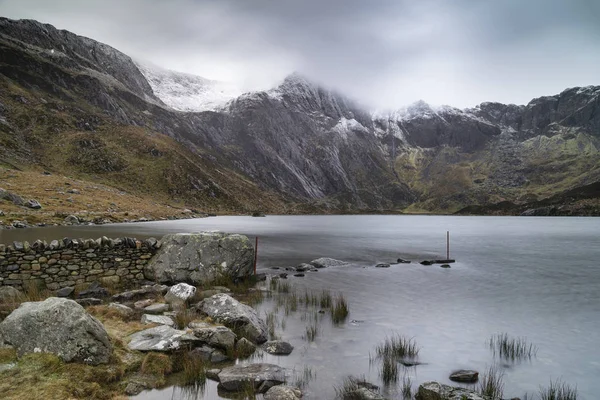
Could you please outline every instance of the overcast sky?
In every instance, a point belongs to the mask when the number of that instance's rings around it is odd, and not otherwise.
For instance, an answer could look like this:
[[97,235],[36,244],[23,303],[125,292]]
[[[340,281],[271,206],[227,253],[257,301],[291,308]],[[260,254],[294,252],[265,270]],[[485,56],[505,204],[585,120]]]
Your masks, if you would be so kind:
[[293,71],[298,71],[375,107],[384,108],[398,107],[422,99],[431,103],[465,107],[488,101],[523,104],[535,97],[557,93],[568,87],[600,84],[600,1],[592,0],[239,0],[0,0],[0,15],[12,18],[31,18],[104,42],[137,59],[143,59],[163,67],[215,79],[238,82],[248,89],[271,86]]

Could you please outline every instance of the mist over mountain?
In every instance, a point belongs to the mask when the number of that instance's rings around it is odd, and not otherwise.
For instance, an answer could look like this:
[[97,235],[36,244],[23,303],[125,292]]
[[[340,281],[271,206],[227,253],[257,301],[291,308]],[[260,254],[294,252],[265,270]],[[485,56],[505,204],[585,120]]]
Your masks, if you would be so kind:
[[[121,187],[163,201],[177,201],[202,209],[223,212],[247,212],[256,208],[268,212],[419,212],[454,213],[466,207],[477,207],[478,213],[521,213],[536,207],[553,214],[594,214],[598,212],[598,195],[582,189],[588,195],[561,199],[560,195],[600,182],[600,86],[569,88],[558,94],[532,99],[526,106],[488,102],[466,109],[430,105],[420,100],[399,110],[375,111],[344,95],[314,82],[308,77],[294,72],[273,89],[244,93],[233,85],[165,70],[132,58],[107,45],[31,20],[0,19],[0,25],[0,133],[3,145],[0,154],[4,165],[26,170],[40,168],[56,173],[72,174],[86,181]],[[535,204],[549,198],[560,199],[549,205]],[[500,209],[491,206],[499,204],[511,205]]]

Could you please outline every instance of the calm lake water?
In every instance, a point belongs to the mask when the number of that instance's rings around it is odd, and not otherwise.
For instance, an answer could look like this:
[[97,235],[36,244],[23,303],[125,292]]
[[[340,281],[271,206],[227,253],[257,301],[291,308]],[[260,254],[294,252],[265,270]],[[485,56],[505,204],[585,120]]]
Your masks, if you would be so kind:
[[[277,328],[281,337],[296,347],[288,357],[263,356],[262,362],[272,362],[300,373],[309,365],[316,376],[306,390],[306,399],[330,399],[334,397],[333,388],[348,374],[365,375],[368,380],[380,384],[376,365],[369,366],[369,354],[387,336],[398,333],[414,338],[421,349],[419,359],[426,364],[405,370],[415,385],[430,380],[451,383],[447,378],[451,371],[462,368],[483,370],[497,362],[486,342],[493,334],[505,332],[513,336],[525,337],[539,348],[536,358],[529,362],[502,366],[505,376],[505,398],[536,392],[557,377],[577,386],[581,399],[594,400],[600,397],[600,347],[597,335],[600,329],[600,218],[463,217],[447,216],[269,216],[265,218],[227,217],[89,227],[53,227],[28,230],[0,231],[0,242],[68,237],[133,236],[140,238],[159,237],[165,233],[216,230],[259,236],[259,267],[270,273],[273,266],[287,267],[325,256],[352,262],[351,267],[334,267],[287,280],[299,291],[328,289],[344,294],[351,306],[347,324],[335,327],[323,316],[316,342],[308,343],[303,337],[307,323],[301,310],[286,317],[281,311],[279,321],[285,319],[285,329]],[[416,261],[445,256],[445,236],[448,229],[451,233],[451,257],[458,261],[449,269],[415,263],[394,265],[386,269],[373,268],[376,263],[393,261],[399,257]],[[204,393],[195,394],[175,388],[143,393],[142,399],[217,399],[216,385],[209,382]],[[270,299],[258,306],[263,315],[272,309],[275,299]],[[388,391],[390,398],[399,398],[393,388]]]

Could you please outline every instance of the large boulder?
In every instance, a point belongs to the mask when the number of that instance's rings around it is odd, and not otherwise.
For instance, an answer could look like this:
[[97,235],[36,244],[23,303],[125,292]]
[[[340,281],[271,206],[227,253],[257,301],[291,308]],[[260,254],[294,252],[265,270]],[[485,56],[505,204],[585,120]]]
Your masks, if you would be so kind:
[[418,392],[415,396],[416,400],[489,400],[477,393],[468,389],[444,385],[437,382],[426,382],[419,386]]
[[173,306],[177,307],[183,305],[191,298],[195,295],[197,288],[185,283],[180,283],[171,287],[165,296],[165,301]]
[[42,302],[25,302],[0,323],[0,336],[5,343],[14,347],[17,351],[19,356],[29,353],[40,352],[46,352],[55,354],[66,362],[78,362],[96,365],[108,362],[112,352],[112,347],[107,333],[102,324],[90,315],[76,302],[68,299],[52,297]]
[[228,328],[224,326],[214,326],[201,322],[192,322],[189,326],[192,330],[194,335],[201,341],[211,346],[226,350],[234,348],[236,338],[236,334]]
[[285,382],[285,369],[273,364],[259,363],[258,364],[242,365],[237,365],[223,369],[219,372],[218,377],[220,382],[219,387],[227,391],[243,391],[250,383],[255,389],[259,389],[263,383],[268,382],[272,386],[281,384]]
[[129,350],[148,351],[170,351],[178,349],[187,343],[197,342],[196,338],[185,331],[175,329],[166,325],[162,325],[148,329],[132,334],[128,346]]
[[258,344],[264,343],[267,339],[267,328],[265,322],[259,317],[257,312],[251,307],[241,303],[227,294],[222,293],[214,295],[209,298],[203,300],[196,305],[197,310],[209,316],[217,322],[221,323],[230,328],[240,332],[245,337]]
[[18,290],[11,286],[0,286],[0,303],[14,303],[19,301],[24,298],[24,295]]
[[253,273],[254,249],[250,240],[245,235],[207,232],[201,233],[183,233],[166,235],[162,240],[162,245],[160,249],[144,269],[144,273],[147,279],[164,283],[190,282],[196,284],[201,284],[211,281],[220,276],[227,276],[233,279],[246,277]]

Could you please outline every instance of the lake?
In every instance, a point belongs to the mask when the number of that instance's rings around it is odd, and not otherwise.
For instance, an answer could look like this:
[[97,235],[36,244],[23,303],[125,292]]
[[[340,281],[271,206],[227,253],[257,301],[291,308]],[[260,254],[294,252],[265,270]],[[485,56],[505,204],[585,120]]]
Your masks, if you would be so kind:
[[[482,371],[497,361],[486,343],[493,334],[504,332],[516,337],[524,337],[538,347],[537,357],[529,361],[503,365],[506,398],[537,392],[540,386],[558,378],[577,386],[581,399],[594,400],[600,391],[600,348],[596,334],[600,329],[600,218],[580,218],[422,216],[316,216],[216,217],[202,219],[99,226],[63,227],[0,231],[0,243],[16,240],[55,239],[65,237],[134,236],[140,238],[159,237],[166,233],[217,230],[259,236],[259,268],[268,273],[278,273],[270,268],[291,266],[320,257],[332,257],[351,262],[351,266],[324,269],[286,280],[299,291],[328,289],[345,295],[351,307],[347,323],[337,327],[323,320],[315,342],[308,343],[303,337],[307,323],[302,317],[302,311],[286,316],[280,313],[280,321],[286,319],[285,329],[279,326],[280,337],[296,346],[288,357],[265,356],[261,362],[272,362],[299,372],[309,365],[316,376],[307,387],[305,399],[329,399],[334,397],[333,389],[347,374],[362,375],[379,385],[377,365],[369,365],[369,355],[385,337],[397,333],[414,338],[420,349],[419,360],[425,364],[405,369],[417,388],[418,383],[431,380],[449,383],[448,376],[453,370],[464,368]],[[446,257],[446,231],[450,231],[450,256],[458,261],[450,269],[420,265],[414,261]],[[140,395],[144,399],[195,398],[188,392],[170,388]],[[414,262],[374,269],[376,263],[393,261],[400,257]],[[216,399],[215,383],[209,383],[199,398]],[[258,307],[263,315],[272,308],[276,299],[268,299]],[[397,394],[390,388],[389,397],[397,398]]]

